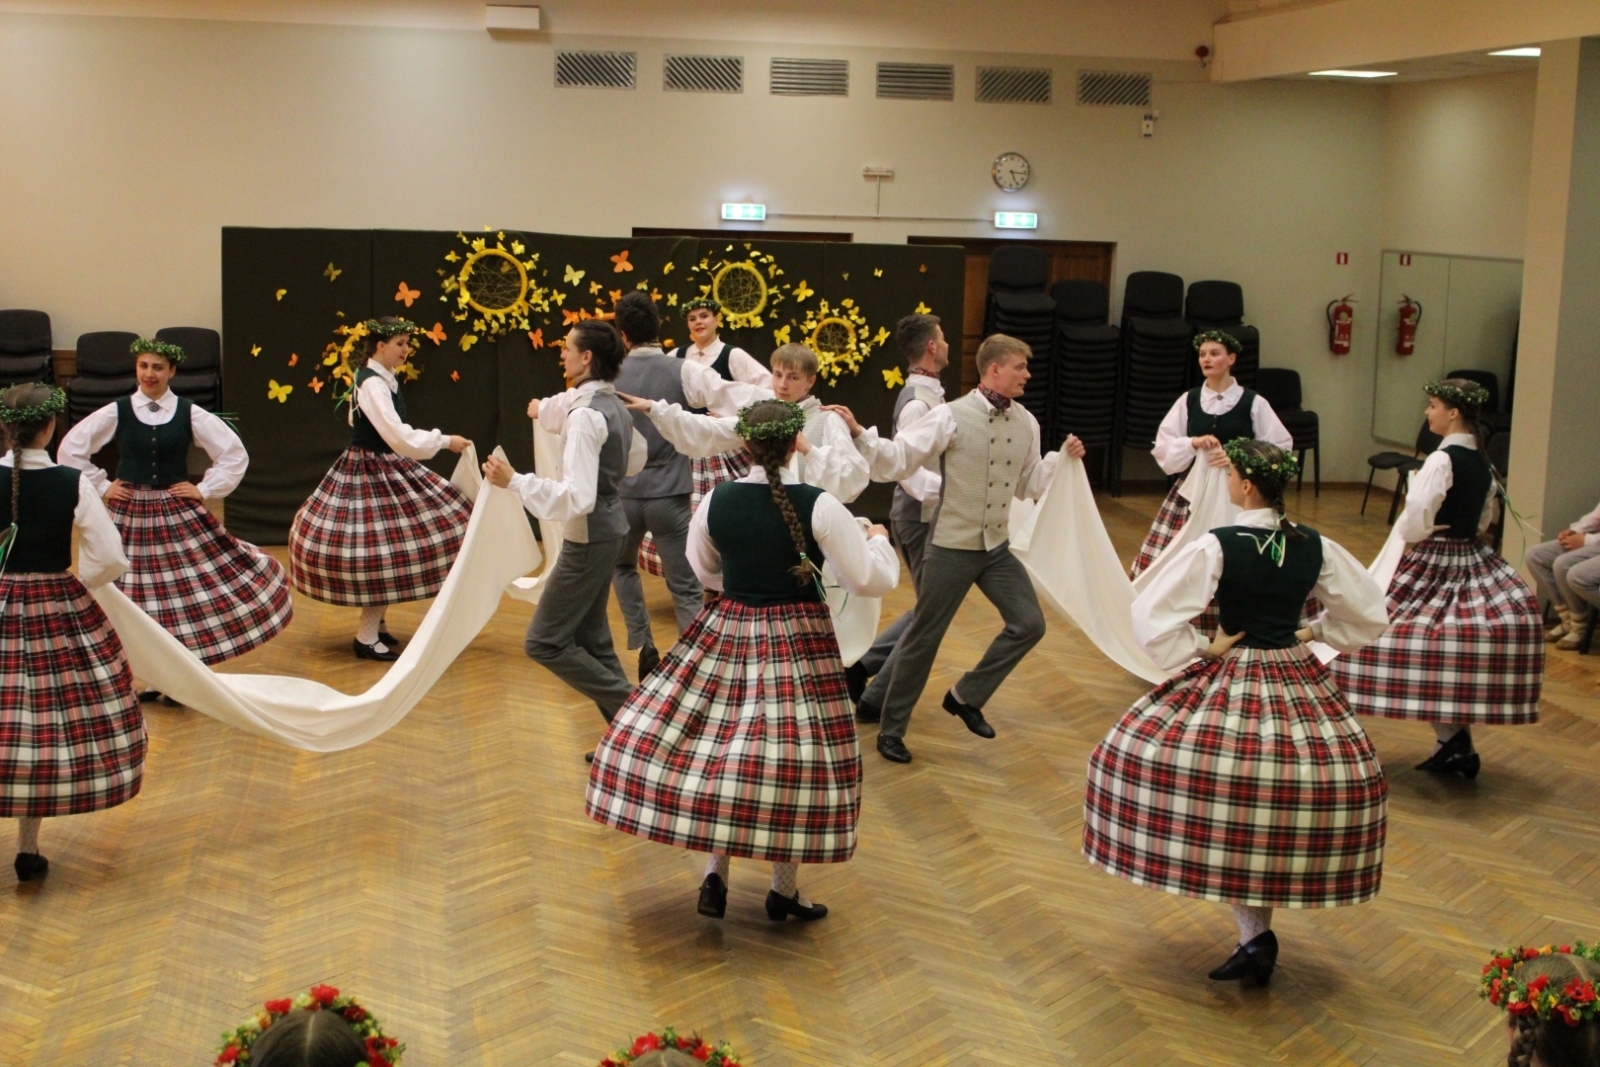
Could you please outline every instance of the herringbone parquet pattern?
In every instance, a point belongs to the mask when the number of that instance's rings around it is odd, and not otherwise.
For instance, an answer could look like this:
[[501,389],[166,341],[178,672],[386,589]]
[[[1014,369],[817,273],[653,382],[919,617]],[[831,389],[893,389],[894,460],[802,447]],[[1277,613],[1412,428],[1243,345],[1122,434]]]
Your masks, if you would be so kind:
[[[1410,772],[1432,744],[1426,727],[1376,721],[1369,728],[1391,774],[1390,836],[1383,893],[1374,904],[1334,911],[1278,913],[1283,966],[1267,992],[1207,982],[1203,974],[1231,949],[1232,924],[1221,907],[1145,891],[1091,869],[1078,854],[1085,757],[1141,688],[1060,621],[990,706],[999,739],[978,741],[938,708],[940,694],[998,625],[998,615],[976,595],[962,611],[908,738],[917,762],[902,769],[868,752],[860,850],[850,864],[802,869],[802,886],[834,910],[820,925],[770,925],[761,909],[767,870],[736,862],[728,919],[705,921],[693,912],[702,859],[615,833],[583,816],[584,753],[602,732],[598,713],[521,655],[526,608],[511,602],[405,723],[358,750],[320,757],[261,742],[187,710],[146,706],[153,741],[143,796],[114,812],[47,822],[42,843],[54,866],[44,885],[15,887],[0,873],[0,1065],[207,1064],[216,1034],[265,998],[323,981],[358,992],[409,1046],[409,1066],[591,1064],[632,1033],[671,1022],[732,1040],[752,1067],[1051,1063],[1079,1065],[1487,1065],[1503,1062],[1503,1030],[1475,993],[1475,973],[1491,946],[1600,934],[1597,658],[1552,652],[1541,725],[1483,732],[1484,773],[1474,785]],[[354,613],[299,599],[291,630],[232,669],[303,674],[355,691],[381,671],[347,652]],[[1382,542],[1382,505],[1360,520],[1351,491],[1330,489],[1318,504],[1305,494],[1302,515],[1365,558]],[[1131,559],[1158,497],[1135,493],[1101,505],[1120,549]],[[663,587],[651,583],[660,641],[673,625]],[[411,633],[423,605],[392,612],[391,629]]]

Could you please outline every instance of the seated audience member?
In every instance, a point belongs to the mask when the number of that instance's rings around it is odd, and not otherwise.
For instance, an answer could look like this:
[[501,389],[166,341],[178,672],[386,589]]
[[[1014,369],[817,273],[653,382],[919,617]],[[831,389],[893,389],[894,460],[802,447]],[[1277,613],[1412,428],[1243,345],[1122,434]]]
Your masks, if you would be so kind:
[[1498,952],[1482,972],[1480,996],[1508,1012],[1509,1048],[1506,1067],[1600,1067],[1600,1006],[1597,1002],[1597,987],[1600,983],[1600,946],[1580,943],[1556,947],[1518,948]]
[[1527,550],[1525,560],[1535,576],[1540,592],[1550,600],[1558,615],[1558,623],[1547,632],[1547,640],[1557,643],[1557,649],[1572,650],[1578,648],[1592,605],[1600,603],[1600,505],[1592,511],[1560,533],[1555,540],[1535,545]]

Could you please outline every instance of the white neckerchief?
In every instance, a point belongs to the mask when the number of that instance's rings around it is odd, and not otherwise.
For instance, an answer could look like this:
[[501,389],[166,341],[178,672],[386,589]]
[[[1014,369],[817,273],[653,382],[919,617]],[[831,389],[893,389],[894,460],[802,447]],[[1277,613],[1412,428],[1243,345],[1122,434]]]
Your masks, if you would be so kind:
[[[748,473],[736,480],[741,483],[760,484],[765,485],[769,484],[763,467],[758,464],[754,464]],[[797,472],[791,466],[787,465],[781,469],[781,479],[784,484],[799,484],[800,480]]]

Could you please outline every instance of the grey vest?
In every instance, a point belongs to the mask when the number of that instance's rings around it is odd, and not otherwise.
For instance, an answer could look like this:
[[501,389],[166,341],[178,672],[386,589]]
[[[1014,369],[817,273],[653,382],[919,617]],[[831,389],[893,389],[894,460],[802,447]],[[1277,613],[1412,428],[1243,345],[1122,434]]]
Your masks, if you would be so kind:
[[[647,413],[633,412],[632,417],[634,427],[646,440],[649,452],[646,466],[638,474],[624,478],[618,483],[618,495],[624,498],[647,499],[690,494],[692,489],[691,459],[678,452],[659,432]],[[641,398],[666,401],[688,408],[682,385],[683,360],[664,354],[658,345],[636,347],[624,360],[614,384],[617,391]]]
[[630,528],[618,495],[618,483],[625,477],[634,423],[630,414],[609,383],[599,390],[583,395],[572,406],[572,410],[587,407],[600,413],[605,421],[607,436],[600,449],[597,476],[595,508],[589,514],[565,522],[563,539],[581,544],[625,537]]
[[[938,501],[920,502],[909,494],[897,483],[894,488],[890,516],[892,521],[925,523],[929,521]],[[893,426],[896,433],[900,429],[899,422],[903,410],[910,401],[917,399],[924,401],[931,409],[944,403],[942,395],[920,382],[921,375],[911,375],[897,398],[893,414]]]
[[1025,463],[1032,453],[1035,421],[1027,410],[1014,401],[1004,414],[990,408],[976,389],[948,405],[956,421],[956,435],[941,457],[942,487],[940,505],[933,518],[932,544],[948,549],[990,551],[1006,544],[1009,539],[1009,510]]

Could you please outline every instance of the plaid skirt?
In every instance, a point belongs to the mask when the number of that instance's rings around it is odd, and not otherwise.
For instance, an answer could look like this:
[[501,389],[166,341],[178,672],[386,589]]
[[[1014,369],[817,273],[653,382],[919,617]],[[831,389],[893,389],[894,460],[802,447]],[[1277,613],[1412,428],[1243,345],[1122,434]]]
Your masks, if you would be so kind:
[[1189,504],[1180,494],[1184,481],[1181,477],[1170,488],[1130,570],[1130,578],[1136,578],[1154,562],[1157,557],[1176,536],[1187,522],[1189,515]]
[[320,601],[341,606],[376,606],[429,598],[438,594],[464,539],[472,504],[449,482],[413,459],[354,446],[345,450],[294,519],[288,540],[294,588]]
[[1092,864],[1136,884],[1196,898],[1252,906],[1304,908],[1352,905],[1374,897],[1380,885],[1386,826],[1387,783],[1373,747],[1323,667],[1306,646],[1280,650],[1240,649],[1214,661],[1198,661],[1136,702],[1089,758],[1082,849]]
[[1517,725],[1537,722],[1545,651],[1541,615],[1534,593],[1496,552],[1475,540],[1433,537],[1412,547],[1402,559],[1388,589],[1389,630],[1375,642],[1355,653],[1340,656],[1332,665],[1333,675],[1356,713],[1400,719],[1469,725]]
[[207,664],[219,663],[244,654],[279,634],[292,619],[293,605],[283,568],[276,560],[252,545],[233,538],[202,503],[177,497],[165,489],[135,487],[132,499],[109,502],[108,509],[118,528],[131,568],[116,584],[137,605]]
[[822,863],[847,861],[855,849],[860,800],[861,765],[853,716],[829,611],[822,603],[800,603],[755,609],[724,597],[705,608],[616,716],[595,754],[587,795],[587,814],[612,828],[675,847],[775,862]]
[[[750,470],[749,455],[741,449],[709,457],[692,459],[691,512],[697,509],[704,496],[723,481],[737,480]],[[664,573],[652,535],[646,534],[640,545],[637,565],[640,570],[661,577]]]
[[147,740],[132,674],[117,636],[105,614],[76,576],[62,572],[0,574],[0,818],[57,817],[114,807],[134,797],[140,790]]

